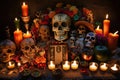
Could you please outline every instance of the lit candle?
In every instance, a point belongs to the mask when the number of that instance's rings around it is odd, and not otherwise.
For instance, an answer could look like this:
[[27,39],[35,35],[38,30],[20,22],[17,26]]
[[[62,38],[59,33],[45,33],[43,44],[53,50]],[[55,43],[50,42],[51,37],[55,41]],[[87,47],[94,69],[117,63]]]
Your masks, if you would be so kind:
[[108,67],[106,63],[101,63],[100,65],[100,69],[101,71],[105,71],[109,68]]
[[112,51],[116,49],[117,48],[119,35],[117,33],[119,32],[117,31],[113,34],[114,33],[109,33],[108,38],[108,48]]
[[22,9],[22,16],[28,16],[28,6],[27,3],[26,5],[24,1],[21,7]]
[[55,70],[55,63],[54,65],[53,61],[50,61],[49,65],[48,63],[48,68],[51,70]]
[[75,70],[78,69],[78,65],[77,61],[72,61],[71,64],[71,69]]
[[99,26],[95,29],[96,34],[102,34],[102,29],[98,28],[101,26],[97,25]]
[[20,61],[19,63],[18,61],[17,66],[20,67],[21,65]]
[[111,66],[111,70],[115,72],[116,72],[120,69],[119,68],[117,64],[113,64],[115,65]]
[[19,22],[20,20],[16,18],[15,17],[14,24],[15,22],[15,27],[19,28]]
[[91,62],[89,66],[89,70],[92,71],[97,71],[98,67],[98,64],[94,62]]
[[13,69],[15,67],[15,63],[13,61],[9,61],[7,65],[8,70],[9,69]]
[[14,31],[14,40],[17,45],[19,45],[23,38],[22,36],[22,32],[21,29],[20,31],[18,27],[17,30]]
[[70,69],[70,65],[68,61],[64,61],[66,62],[62,65],[64,71],[65,70],[66,71]]
[[106,18],[103,22],[103,33],[105,37],[107,37],[109,32],[110,22],[110,20],[108,20],[108,14],[106,14]]
[[23,38],[31,38],[32,36],[30,32],[28,30],[27,32],[23,34]]

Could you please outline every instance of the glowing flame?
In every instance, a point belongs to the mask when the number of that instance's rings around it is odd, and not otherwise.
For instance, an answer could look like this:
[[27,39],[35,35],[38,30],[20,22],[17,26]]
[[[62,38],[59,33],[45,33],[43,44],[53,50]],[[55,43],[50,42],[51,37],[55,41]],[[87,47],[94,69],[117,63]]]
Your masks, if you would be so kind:
[[97,28],[97,30],[101,27],[98,25]]
[[24,7],[26,5],[24,1],[23,4]]
[[115,35],[119,32],[117,31],[113,34]]
[[106,19],[108,19],[109,15],[107,13],[106,15]]

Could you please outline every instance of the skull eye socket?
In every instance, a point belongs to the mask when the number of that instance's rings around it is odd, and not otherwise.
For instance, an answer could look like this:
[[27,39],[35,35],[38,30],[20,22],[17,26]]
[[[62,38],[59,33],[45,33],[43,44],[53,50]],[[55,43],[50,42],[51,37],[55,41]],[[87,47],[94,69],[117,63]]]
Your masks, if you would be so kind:
[[93,37],[90,38],[93,40],[95,40],[95,38]]
[[27,46],[25,46],[25,50],[28,50],[30,48]]
[[86,39],[89,39],[91,37],[87,36]]
[[8,48],[7,53],[11,53],[12,51],[13,50],[9,49]]
[[58,27],[58,22],[55,22],[54,25],[54,27]]
[[35,47],[36,46],[32,45],[31,48],[34,49]]
[[62,22],[61,26],[62,25],[64,27],[68,26],[67,25],[67,23],[66,22]]

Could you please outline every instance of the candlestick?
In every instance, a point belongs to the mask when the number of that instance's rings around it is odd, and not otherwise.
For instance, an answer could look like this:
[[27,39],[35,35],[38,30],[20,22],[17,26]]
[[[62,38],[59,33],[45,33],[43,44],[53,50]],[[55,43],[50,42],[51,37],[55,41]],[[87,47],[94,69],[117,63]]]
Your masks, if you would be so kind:
[[9,69],[13,69],[15,67],[15,63],[13,61],[9,61],[7,64],[7,68]]
[[28,16],[28,6],[24,1],[21,7],[22,9],[22,16]]
[[78,62],[76,61],[72,61],[71,64],[71,69],[75,70],[78,69]]
[[107,37],[109,32],[110,22],[110,20],[108,20],[108,14],[106,14],[106,18],[103,22],[103,33],[105,37]]
[[15,22],[15,27],[18,28],[19,28],[19,24],[20,20],[16,18],[15,17],[14,24]]
[[63,68],[63,70],[68,71],[70,68],[70,63],[67,61],[65,61],[62,66]]
[[95,72],[93,71],[97,71],[98,67],[98,64],[95,62],[91,62],[89,66],[89,70]]
[[101,26],[97,25],[99,26],[95,29],[96,34],[102,34],[102,29],[98,28]]
[[103,71],[107,71],[108,69],[108,65],[105,63],[100,63],[100,70]]
[[50,61],[49,65],[48,63],[48,68],[51,70],[55,70],[55,65],[53,61]]
[[20,31],[18,27],[17,30],[14,31],[14,40],[17,45],[19,45],[23,38],[22,36],[22,32],[21,29]]
[[117,48],[119,35],[117,33],[119,32],[117,31],[113,34],[114,33],[109,33],[108,40],[108,48],[112,51],[116,49]]
[[26,38],[31,38],[32,36],[30,32],[28,30],[27,32],[23,34],[23,38],[25,39]]

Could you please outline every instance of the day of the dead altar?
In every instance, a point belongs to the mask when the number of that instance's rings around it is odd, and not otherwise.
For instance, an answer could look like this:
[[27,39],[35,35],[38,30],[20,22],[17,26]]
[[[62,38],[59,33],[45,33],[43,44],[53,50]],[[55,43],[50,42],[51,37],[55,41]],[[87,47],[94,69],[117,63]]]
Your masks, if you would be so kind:
[[[110,32],[110,22],[109,15],[110,14],[106,13],[105,18],[102,22],[94,22],[94,16],[93,11],[89,9],[84,7],[77,7],[76,5],[60,3],[57,3],[55,7],[51,8],[49,7],[45,10],[36,11],[35,16],[35,18],[31,21],[33,21],[32,26],[28,25],[31,18],[29,15],[29,5],[24,2],[21,6],[22,13],[21,18],[22,19],[15,18],[14,23],[16,29],[13,33],[14,40],[10,40],[11,35],[9,33],[9,28],[6,28],[7,39],[0,42],[0,78],[2,79],[25,80],[29,79],[32,80],[36,79],[37,80],[39,79],[44,80],[58,80],[56,79],[65,80],[69,80],[76,79],[74,80],[85,79],[119,79],[120,69],[120,52],[116,52],[113,50],[119,49],[117,45],[119,37],[118,32],[120,31],[117,31],[113,33]],[[23,23],[24,21],[24,26],[27,32],[23,32],[20,25],[21,19]],[[103,29],[100,27],[103,26]]]

